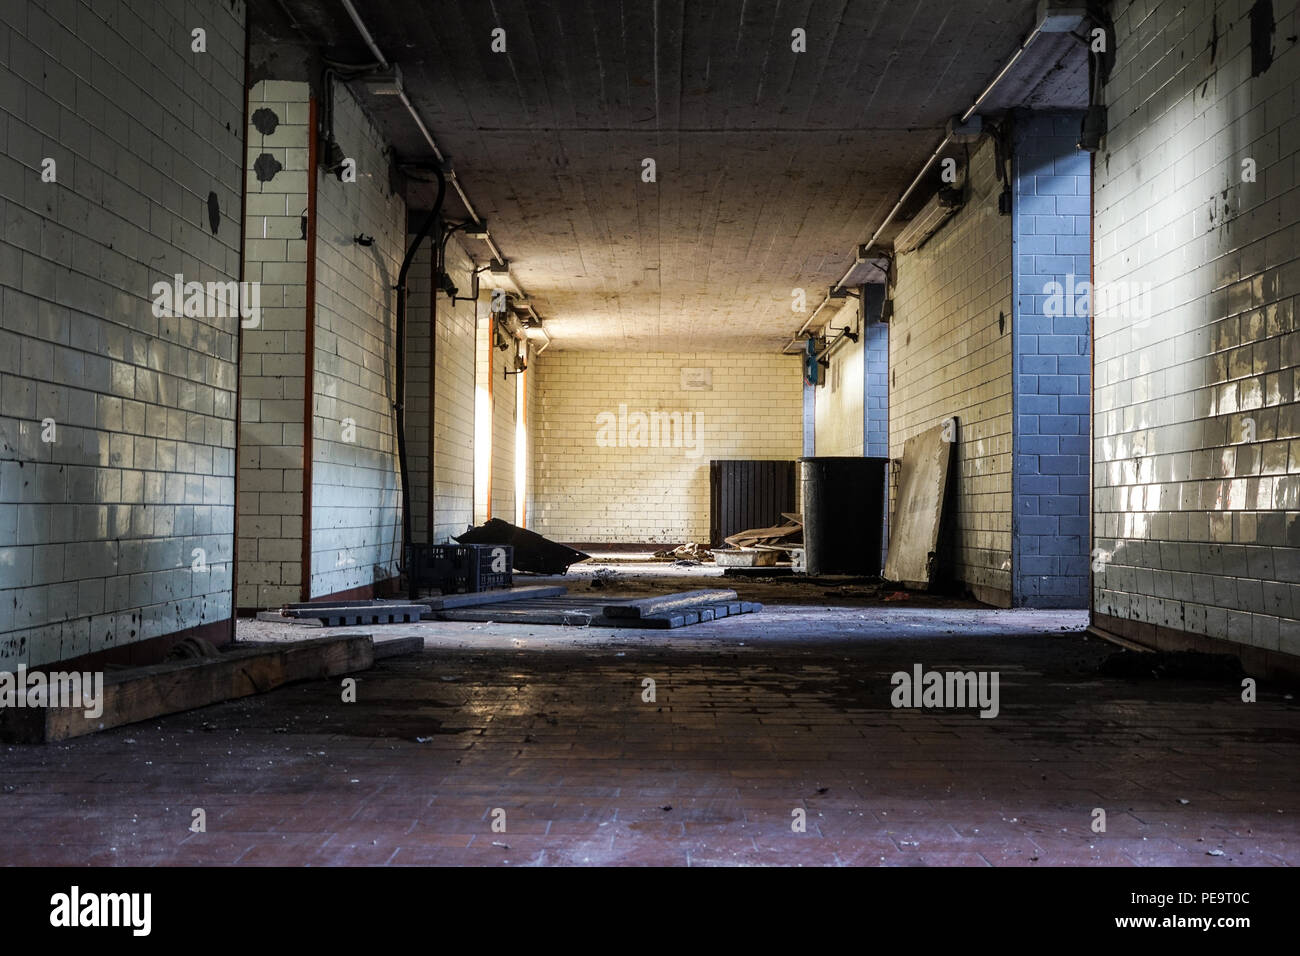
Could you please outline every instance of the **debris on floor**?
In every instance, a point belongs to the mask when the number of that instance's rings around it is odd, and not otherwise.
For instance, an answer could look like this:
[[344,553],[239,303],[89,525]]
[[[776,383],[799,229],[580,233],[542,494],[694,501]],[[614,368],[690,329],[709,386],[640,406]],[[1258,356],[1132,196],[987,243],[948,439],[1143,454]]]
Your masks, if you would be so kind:
[[712,561],[713,557],[707,545],[692,542],[670,549],[666,549],[654,552],[653,558],[657,561],[672,561],[676,563],[688,562],[699,563]]
[[471,528],[453,539],[462,544],[491,544],[512,546],[514,550],[513,563],[517,571],[545,574],[565,574],[569,566],[589,558],[588,554],[552,541],[534,532],[516,526],[498,518],[491,518],[485,524]]
[[713,552],[712,557],[719,566],[728,568],[741,567],[772,567],[776,565],[779,552],[775,550],[761,550],[757,548],[737,548],[735,549],[720,549]]
[[594,590],[604,589],[618,574],[616,570],[608,568],[598,568],[594,573],[592,578],[588,584],[589,589]]
[[803,522],[800,513],[783,513],[784,523],[773,527],[752,529],[740,532],[725,538],[725,543],[734,548],[774,547],[781,551],[803,546]]
[[713,549],[712,557],[719,566],[730,568],[775,567],[779,558],[793,558],[797,565],[801,564],[803,553],[803,522],[800,514],[782,512],[784,523],[776,526],[745,530],[729,536],[724,539],[728,549]]

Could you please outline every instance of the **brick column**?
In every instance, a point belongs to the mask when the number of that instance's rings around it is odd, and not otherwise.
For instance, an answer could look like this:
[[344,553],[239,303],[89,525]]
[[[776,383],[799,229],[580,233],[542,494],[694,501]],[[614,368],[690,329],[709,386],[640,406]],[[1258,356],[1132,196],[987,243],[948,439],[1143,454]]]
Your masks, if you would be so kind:
[[1013,602],[1016,606],[1085,608],[1088,604],[1088,448],[1090,401],[1090,336],[1087,293],[1090,274],[1090,156],[1075,148],[1081,117],[1076,113],[1021,113],[1016,123],[1013,183],[1013,233],[1015,308],[1013,324],[1014,397],[1013,534]]

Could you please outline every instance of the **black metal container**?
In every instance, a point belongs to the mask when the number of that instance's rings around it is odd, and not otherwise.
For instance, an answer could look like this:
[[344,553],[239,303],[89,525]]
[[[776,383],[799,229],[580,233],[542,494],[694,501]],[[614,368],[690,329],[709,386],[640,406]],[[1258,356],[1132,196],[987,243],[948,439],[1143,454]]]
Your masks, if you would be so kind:
[[845,574],[880,575],[882,568],[882,540],[887,489],[888,459],[872,457],[827,457],[802,458],[798,460],[801,487],[806,572],[810,574]]

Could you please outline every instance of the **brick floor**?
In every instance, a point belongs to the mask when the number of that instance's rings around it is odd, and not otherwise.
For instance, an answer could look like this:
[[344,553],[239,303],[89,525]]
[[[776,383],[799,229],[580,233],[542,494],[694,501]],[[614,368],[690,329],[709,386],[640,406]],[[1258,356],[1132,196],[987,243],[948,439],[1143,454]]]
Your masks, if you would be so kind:
[[[420,624],[384,632],[425,634],[425,654],[383,661],[358,677],[358,703],[342,704],[338,680],[316,682],[44,748],[0,749],[0,853],[9,864],[961,865],[970,866],[1291,864],[1300,861],[1300,726],[1295,703],[1266,685],[1257,704],[1242,703],[1235,685],[1200,681],[1126,681],[1096,676],[1096,663],[1116,649],[1043,614],[950,610],[771,607],[761,614],[679,632],[605,632],[496,625]],[[916,663],[931,669],[996,670],[1000,675],[1000,715],[982,720],[975,711],[893,709],[889,676]],[[189,831],[195,807],[206,810],[206,833]],[[1092,833],[1093,808],[1106,810],[1107,832]],[[641,701],[646,676],[657,682],[654,703]],[[806,817],[806,833],[791,830],[796,809]],[[494,810],[504,810],[505,832],[493,832]]]

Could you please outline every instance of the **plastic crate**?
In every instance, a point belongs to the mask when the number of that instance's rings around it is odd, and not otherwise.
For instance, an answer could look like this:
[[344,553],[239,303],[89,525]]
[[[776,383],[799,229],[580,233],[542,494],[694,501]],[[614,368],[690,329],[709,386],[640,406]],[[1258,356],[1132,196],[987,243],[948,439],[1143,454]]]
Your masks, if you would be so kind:
[[475,545],[467,544],[427,545],[419,544],[412,547],[412,559],[409,566],[419,586],[439,591],[444,594],[474,592],[513,587],[513,547],[504,545]]

